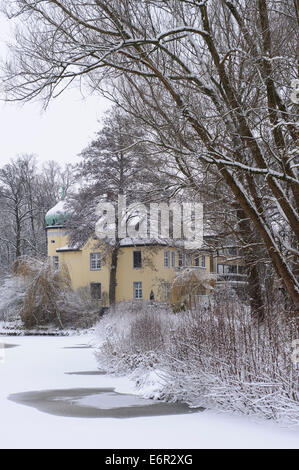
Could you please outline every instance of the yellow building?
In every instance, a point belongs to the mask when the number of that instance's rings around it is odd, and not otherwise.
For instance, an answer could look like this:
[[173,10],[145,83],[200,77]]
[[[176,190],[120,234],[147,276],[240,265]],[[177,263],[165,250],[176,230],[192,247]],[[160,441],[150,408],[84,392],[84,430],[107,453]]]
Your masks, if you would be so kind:
[[[207,250],[202,250],[187,254],[175,247],[170,246],[163,240],[155,242],[125,238],[121,242],[118,258],[116,277],[117,282],[116,291],[116,302],[141,299],[148,300],[152,298],[159,301],[167,301],[171,283],[180,271],[187,267],[191,269],[202,270],[207,273],[214,271],[212,253]],[[90,239],[83,248],[69,246],[64,224],[66,219],[64,200],[60,202],[46,214],[46,224],[48,247],[48,255],[54,268],[59,269],[63,264],[67,266],[71,278],[73,289],[88,287],[93,298],[97,298],[102,300],[103,305],[108,305],[109,282],[110,276],[110,257],[104,249],[99,248],[97,241]],[[201,291],[202,296],[207,293]]]

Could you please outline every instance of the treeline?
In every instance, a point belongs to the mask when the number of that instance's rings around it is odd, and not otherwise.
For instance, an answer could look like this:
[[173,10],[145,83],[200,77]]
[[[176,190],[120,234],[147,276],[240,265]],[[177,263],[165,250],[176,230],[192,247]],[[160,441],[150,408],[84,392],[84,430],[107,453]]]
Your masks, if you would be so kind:
[[47,242],[44,222],[47,211],[54,206],[61,196],[62,186],[67,191],[73,180],[73,174],[71,165],[66,165],[62,168],[56,161],[50,161],[39,167],[36,156],[24,154],[13,159],[7,164],[0,168],[0,277],[9,273],[16,259],[25,255],[39,257],[45,257],[47,253]]
[[[243,248],[250,281],[250,296],[256,304],[252,306],[262,317],[265,292],[264,279],[274,279],[264,271],[268,265],[278,280],[277,288],[283,289],[288,299],[299,309],[298,258],[299,219],[298,152],[298,106],[293,97],[292,81],[298,77],[297,34],[299,19],[297,3],[274,0],[258,0],[250,2],[169,0],[161,1],[136,0],[92,1],[72,0],[43,2],[18,0],[3,4],[3,9],[12,22],[21,22],[2,73],[7,99],[26,102],[38,97],[48,102],[71,84],[90,87],[92,93],[101,93],[142,123],[146,140],[151,146],[151,154],[161,156],[169,173],[177,178],[177,184],[194,197],[204,194],[216,224],[233,232]],[[177,186],[172,186],[173,194],[177,194]]]

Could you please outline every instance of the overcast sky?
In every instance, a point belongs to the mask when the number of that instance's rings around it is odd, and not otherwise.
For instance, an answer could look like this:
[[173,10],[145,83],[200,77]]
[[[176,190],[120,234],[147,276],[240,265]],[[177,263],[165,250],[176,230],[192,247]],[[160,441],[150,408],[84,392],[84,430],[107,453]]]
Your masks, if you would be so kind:
[[[98,119],[102,117],[104,111],[111,105],[108,101],[96,95],[90,96],[83,99],[79,90],[75,89],[70,89],[52,102],[46,111],[43,111],[41,103],[28,103],[21,105],[17,104],[0,102],[0,162],[1,166],[17,155],[24,153],[36,154],[40,161],[55,160],[61,163],[78,161],[77,154],[91,141],[99,127]],[[0,12],[0,54],[2,59],[6,53],[5,41],[10,37],[10,23]]]

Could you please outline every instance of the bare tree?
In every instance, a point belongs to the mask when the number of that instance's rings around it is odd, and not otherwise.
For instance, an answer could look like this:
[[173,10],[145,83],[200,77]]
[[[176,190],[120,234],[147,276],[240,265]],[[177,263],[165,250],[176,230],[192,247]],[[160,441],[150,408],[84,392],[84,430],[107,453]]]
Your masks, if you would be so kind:
[[[216,168],[235,199],[260,235],[277,274],[295,305],[299,306],[299,291],[297,278],[299,225],[298,220],[299,195],[296,164],[298,131],[296,127],[296,107],[290,100],[290,80],[298,75],[298,64],[296,56],[298,17],[296,2],[281,2],[277,0],[256,0],[252,2],[172,0],[113,0],[109,2],[98,0],[90,2],[67,0],[19,0],[5,3],[7,16],[24,21],[11,47],[12,55],[4,69],[7,99],[28,100],[42,96],[46,103],[76,79],[89,78],[95,89],[109,89],[110,80],[118,81],[122,75],[125,87],[131,87],[135,95],[142,98],[143,112],[154,108],[158,110],[160,125],[158,134],[160,146],[165,139],[169,152],[172,146],[179,169],[185,172],[191,185],[195,185],[196,165],[200,161]],[[176,129],[175,141],[170,140]]]
[[[119,196],[125,196],[127,204],[138,201],[146,204],[160,196],[163,184],[158,171],[160,160],[149,154],[144,133],[137,121],[120,110],[114,107],[106,113],[101,128],[96,137],[81,153],[82,161],[77,167],[77,176],[82,184],[80,188],[70,199],[71,216],[67,223],[69,230],[71,242],[84,245],[90,237],[94,237],[95,227],[97,220],[96,207],[99,202],[108,202],[115,205],[115,230],[114,237],[98,241],[110,265],[109,298],[110,305],[115,304],[116,288],[117,282],[116,277],[118,258],[122,237],[119,236],[119,224],[117,204]],[[126,225],[132,214],[124,214]]]
[[33,238],[33,244],[27,238],[26,242],[34,248],[35,231],[34,226],[34,211],[32,197],[32,180],[35,170],[34,165],[34,161],[31,156],[22,156],[0,169],[0,197],[3,201],[2,211],[2,215],[6,217],[7,224],[11,222],[13,237],[8,241],[13,245],[15,252],[15,257],[18,258],[22,255],[22,245],[25,225],[30,220]]
[[43,168],[41,174],[38,170],[36,157],[32,155],[21,155],[0,169],[0,254],[2,261],[2,269],[5,273],[11,268],[14,261],[22,255],[37,256],[45,257],[47,253],[47,240],[45,230],[45,215],[49,209],[55,205],[61,196],[62,187],[64,184],[67,191],[73,179],[71,167],[61,168],[53,162],[48,162]]

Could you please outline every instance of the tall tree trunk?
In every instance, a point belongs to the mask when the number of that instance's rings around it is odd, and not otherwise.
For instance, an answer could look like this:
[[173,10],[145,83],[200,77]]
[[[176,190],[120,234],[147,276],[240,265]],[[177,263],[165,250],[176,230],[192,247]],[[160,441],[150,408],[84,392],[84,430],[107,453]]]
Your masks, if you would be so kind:
[[226,168],[222,168],[221,170],[226,182],[231,189],[238,202],[246,214],[251,220],[257,230],[263,239],[270,258],[278,276],[282,279],[296,310],[299,310],[299,301],[298,282],[287,264],[282,254],[278,249],[271,233],[269,227],[265,226],[262,220],[254,207],[247,198],[240,187]]
[[16,249],[15,253],[17,261],[21,254],[21,226],[19,214],[17,207],[15,211],[16,230],[16,246],[15,244]]
[[113,248],[111,255],[110,277],[109,282],[109,305],[111,306],[115,305],[116,300],[116,296],[117,276],[116,278],[117,272],[118,257],[119,247],[119,243],[117,243]]
[[249,246],[242,250],[245,263],[248,281],[248,291],[250,298],[250,306],[252,318],[257,320],[259,323],[263,322],[265,312],[264,307],[264,301],[262,293],[262,284],[257,263],[258,261],[258,252],[257,254],[256,249],[249,245],[258,241],[256,234],[253,233],[252,227],[250,221],[243,210],[239,206],[237,210],[237,215],[239,222],[239,226],[240,234],[243,244]]

